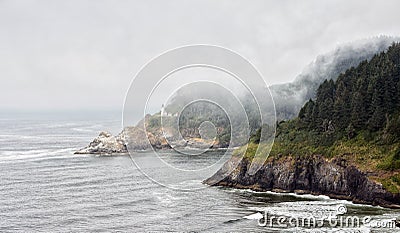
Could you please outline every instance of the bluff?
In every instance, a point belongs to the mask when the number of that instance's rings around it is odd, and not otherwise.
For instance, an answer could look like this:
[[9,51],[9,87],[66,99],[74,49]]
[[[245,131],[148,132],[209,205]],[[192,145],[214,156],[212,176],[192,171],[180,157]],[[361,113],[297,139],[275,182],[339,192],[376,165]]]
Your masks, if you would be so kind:
[[[393,41],[399,40],[399,38],[381,36],[352,42],[338,46],[335,50],[319,56],[305,68],[296,78],[293,82],[289,83],[270,86],[271,93],[274,99],[276,110],[276,115],[278,120],[284,120],[291,119],[296,116],[303,105],[311,98],[316,97],[318,86],[326,79],[331,79],[336,80],[340,73],[341,73],[365,60],[370,60],[376,54],[386,50]],[[140,122],[135,126],[127,127],[119,134],[115,136],[103,132],[97,137],[86,147],[76,152],[78,153],[101,154],[126,153],[126,145],[128,144],[124,135],[128,135],[132,140],[131,146],[136,150],[149,149],[149,144],[143,140],[148,136],[151,140],[151,146],[158,148],[168,148],[168,145],[160,132],[158,123],[157,114],[154,115],[148,119],[151,126],[147,136],[143,131]],[[230,130],[229,120],[225,119],[224,115],[220,113],[211,107],[197,106],[193,114],[185,115],[194,122],[200,122],[204,120],[212,121],[218,128],[218,140],[213,147],[227,147],[230,139]],[[174,98],[172,103],[165,108],[174,115],[179,106],[184,106],[193,99],[201,99],[202,95],[210,93],[209,89],[203,94],[201,89],[185,90]],[[250,130],[253,134],[261,125],[255,112],[259,111],[253,106],[245,106],[248,101],[244,96],[243,102],[250,121]],[[183,133],[189,138],[197,138],[199,133],[195,132],[198,126],[191,122],[183,123],[185,129]],[[188,140],[194,143],[198,143],[198,140]],[[218,92],[210,92],[215,94],[218,94]],[[222,95],[220,99],[225,100]],[[180,143],[184,146],[185,142]]]
[[399,193],[392,193],[388,191],[380,184],[370,179],[366,173],[359,170],[356,166],[349,165],[345,159],[336,158],[329,160],[319,154],[305,157],[287,156],[280,158],[275,158],[265,163],[259,171],[253,175],[246,172],[250,166],[251,160],[246,158],[240,161],[238,166],[229,174],[226,172],[231,170],[232,161],[238,157],[233,158],[225,164],[216,174],[204,181],[204,183],[216,186],[223,186],[242,189],[249,189],[257,191],[291,192],[299,194],[304,194],[325,195],[332,198],[348,200],[355,203],[377,205],[390,208],[400,208],[400,197]]
[[[400,43],[393,43],[386,51],[376,54],[368,61],[362,61],[357,67],[353,67],[340,74],[335,80],[326,80],[318,87],[315,99],[310,99],[301,109],[297,118],[287,121],[280,121],[277,126],[275,142],[267,161],[256,174],[250,175],[247,171],[253,160],[255,147],[264,146],[255,135],[248,146],[251,150],[240,150],[213,176],[204,182],[208,184],[267,191],[270,190],[328,195],[332,197],[350,200],[357,203],[364,203],[396,208],[400,208],[400,68]],[[227,174],[231,165],[242,156],[244,157],[231,174]]]

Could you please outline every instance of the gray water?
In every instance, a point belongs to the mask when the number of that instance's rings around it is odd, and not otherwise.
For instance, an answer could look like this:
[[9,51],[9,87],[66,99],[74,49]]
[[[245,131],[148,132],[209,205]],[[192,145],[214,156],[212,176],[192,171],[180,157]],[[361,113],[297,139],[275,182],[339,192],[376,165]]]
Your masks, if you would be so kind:
[[[362,205],[356,205],[340,200],[333,200],[323,196],[319,196],[265,193],[216,187],[207,187],[198,180],[193,181],[193,185],[201,189],[197,191],[180,191],[163,187],[146,178],[136,167],[129,156],[102,157],[91,155],[73,155],[74,151],[86,145],[102,130],[109,130],[116,134],[120,129],[120,120],[118,115],[110,114],[16,114],[10,115],[2,113],[0,119],[0,232],[108,232],[121,231],[126,232],[173,231],[220,232],[248,232],[252,231],[281,232],[400,232],[396,229],[371,228],[366,226],[340,231],[340,227],[331,227],[327,225],[315,229],[308,227],[262,227],[257,225],[254,214],[267,212],[276,216],[301,217],[325,213],[343,205],[349,210],[345,216],[355,216],[360,217],[371,216],[373,223],[388,222],[400,215],[400,211]],[[170,152],[168,156],[171,163],[179,163],[183,160],[198,165],[207,164],[212,160],[219,157],[221,152],[214,152],[190,158],[184,158],[179,154]],[[145,158],[148,152],[144,152],[134,155]]]

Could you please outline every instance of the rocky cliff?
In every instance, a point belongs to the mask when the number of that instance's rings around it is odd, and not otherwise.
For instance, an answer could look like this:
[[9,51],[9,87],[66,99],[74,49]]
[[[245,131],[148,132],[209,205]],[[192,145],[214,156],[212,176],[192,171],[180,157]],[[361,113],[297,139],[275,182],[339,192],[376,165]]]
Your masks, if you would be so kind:
[[108,132],[102,132],[91,142],[90,142],[88,146],[79,150],[74,153],[77,154],[105,154],[122,153],[126,153],[127,149],[125,143],[123,139],[122,134],[115,136]]
[[160,128],[156,129],[152,129],[152,132],[146,131],[142,128],[137,126],[125,127],[118,135],[114,136],[108,132],[102,132],[87,146],[75,152],[75,154],[105,154],[110,155],[115,154],[128,153],[128,149],[131,151],[140,151],[153,149],[158,149],[183,148],[187,147],[192,148],[208,148],[211,144],[211,148],[220,148],[225,146],[217,141],[204,140],[193,135],[188,134],[190,137],[185,140],[181,140],[169,139],[169,142],[165,137],[169,130],[164,128],[164,132]]
[[86,147],[82,149],[75,152],[75,154],[115,154],[128,153],[128,149],[134,151],[147,150],[152,148],[159,149],[166,148],[170,148],[168,143],[162,135],[156,135],[150,132],[146,132],[139,127],[127,127],[122,130],[118,135],[114,136],[110,133],[106,132],[102,132]]
[[355,203],[369,204],[392,208],[400,208],[400,195],[391,193],[385,190],[382,185],[372,180],[365,174],[352,165],[347,164],[346,160],[338,158],[329,160],[319,155],[304,157],[297,157],[287,156],[280,158],[270,158],[257,173],[253,175],[248,175],[247,170],[250,166],[250,161],[244,158],[235,169],[229,174],[226,173],[233,168],[229,167],[236,162],[231,162],[240,158],[234,157],[229,161],[214,175],[204,182],[209,185],[224,186],[238,188],[247,188],[258,191],[294,192],[300,194],[305,194],[326,195],[333,198],[349,200]]

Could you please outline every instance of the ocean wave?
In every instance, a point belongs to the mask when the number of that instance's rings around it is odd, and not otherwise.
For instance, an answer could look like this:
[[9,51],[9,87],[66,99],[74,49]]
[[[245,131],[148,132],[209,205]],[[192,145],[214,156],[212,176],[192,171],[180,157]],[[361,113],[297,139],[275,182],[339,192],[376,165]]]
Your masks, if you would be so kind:
[[78,148],[64,148],[60,149],[40,149],[26,150],[0,151],[0,162],[25,160],[23,161],[42,158],[46,158],[65,155],[68,154],[68,155],[73,154],[71,153],[77,149]]

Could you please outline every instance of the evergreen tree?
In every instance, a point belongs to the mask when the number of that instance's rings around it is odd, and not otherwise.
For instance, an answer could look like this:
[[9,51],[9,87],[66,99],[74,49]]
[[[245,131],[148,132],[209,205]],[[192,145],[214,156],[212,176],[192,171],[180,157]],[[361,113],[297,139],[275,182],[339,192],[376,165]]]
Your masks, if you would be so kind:
[[391,122],[395,125],[395,121],[390,121],[390,116],[400,113],[400,43],[395,43],[386,50],[388,51],[377,54],[369,61],[363,61],[357,67],[348,69],[345,73],[340,75],[336,82],[329,80],[325,80],[318,88],[315,101],[310,99],[300,111],[299,116],[300,125],[305,128],[314,129],[320,132],[335,131],[346,133],[349,137],[359,130],[368,130],[372,132],[381,131]]

